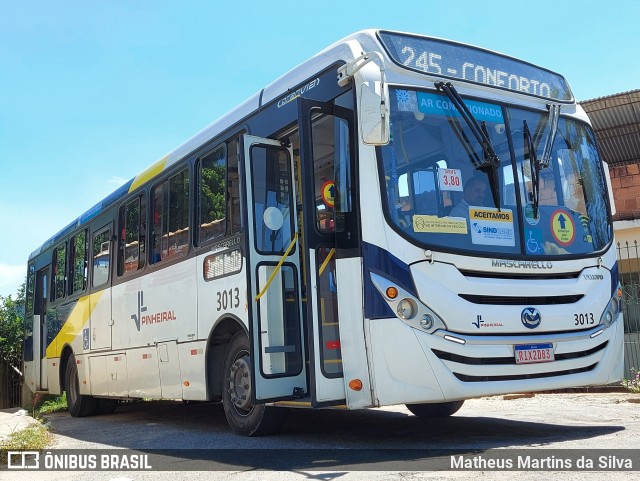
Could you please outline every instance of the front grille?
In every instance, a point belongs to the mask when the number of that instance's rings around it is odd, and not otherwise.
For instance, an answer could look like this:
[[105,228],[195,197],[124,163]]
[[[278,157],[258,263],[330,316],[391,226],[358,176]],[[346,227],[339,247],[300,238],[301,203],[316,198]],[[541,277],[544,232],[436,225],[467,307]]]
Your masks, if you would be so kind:
[[[455,362],[460,364],[473,365],[514,365],[516,364],[514,356],[502,357],[474,358],[437,350],[432,348],[432,352],[440,359],[447,361]],[[554,355],[556,361],[575,359],[589,356],[604,349],[608,345],[608,341],[605,342],[593,348],[586,351],[558,354]]]
[[493,296],[481,295],[459,294],[462,299],[475,304],[490,305],[546,305],[569,304],[575,303],[584,297],[582,294],[575,295],[555,296],[542,296],[538,297],[530,296]]
[[[594,331],[594,326],[581,329],[558,331],[552,331],[536,332],[533,330],[530,332],[520,332],[516,333],[510,332],[505,333],[493,332],[491,333],[491,337],[513,337],[515,334],[519,337],[538,337],[542,334],[546,336],[569,335],[574,335],[586,332]],[[476,337],[478,338],[485,337],[488,333],[480,332],[468,332],[466,333],[452,332],[453,335],[462,335],[466,337]]]
[[523,274],[483,272],[464,270],[460,270],[461,274],[466,277],[475,278],[507,279],[514,280],[556,280],[577,279],[581,273],[579,272],[544,274],[540,273],[532,274]]
[[454,372],[453,374],[460,380],[464,382],[492,382],[522,380],[562,376],[588,372],[594,369],[598,365],[595,363],[590,366],[568,370],[542,373],[515,375],[491,376],[472,376]]

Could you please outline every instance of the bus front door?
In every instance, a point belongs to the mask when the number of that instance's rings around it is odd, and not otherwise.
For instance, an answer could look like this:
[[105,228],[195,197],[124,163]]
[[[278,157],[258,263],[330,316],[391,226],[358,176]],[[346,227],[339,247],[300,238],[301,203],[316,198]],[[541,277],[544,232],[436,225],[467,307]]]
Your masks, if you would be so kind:
[[[306,299],[310,351],[311,401],[313,406],[326,406],[346,403],[343,359],[339,317],[350,318],[338,304],[339,259],[347,246],[342,239],[348,239],[348,243],[357,242],[357,234],[348,231],[358,224],[351,219],[351,205],[350,170],[353,127],[350,112],[336,103],[324,103],[299,97],[300,153],[300,180],[303,197],[304,248]],[[348,281],[343,277],[341,290],[346,294],[349,290]]]
[[247,197],[246,207],[248,240],[247,247],[249,328],[255,401],[262,402],[303,397],[308,393],[301,308],[300,260],[296,222],[296,197],[291,149],[274,140],[243,135],[243,160]]

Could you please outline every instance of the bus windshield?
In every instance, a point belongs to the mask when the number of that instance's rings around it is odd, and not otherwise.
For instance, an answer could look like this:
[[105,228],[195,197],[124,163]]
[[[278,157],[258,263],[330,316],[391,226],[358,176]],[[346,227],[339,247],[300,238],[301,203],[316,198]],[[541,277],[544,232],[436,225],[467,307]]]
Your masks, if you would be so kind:
[[[520,109],[492,102],[464,99],[465,104],[488,138],[499,160],[498,166],[489,166],[482,147],[451,101],[439,92],[391,88],[391,142],[381,149],[386,214],[393,226],[404,236],[420,246],[452,252],[467,251],[514,256],[546,257],[568,255],[584,255],[604,249],[613,238],[606,201],[607,189],[601,161],[597,151],[593,132],[586,124],[560,116],[549,158],[543,159],[543,150],[552,130],[549,112]],[[495,176],[497,182],[490,182],[490,176]]]

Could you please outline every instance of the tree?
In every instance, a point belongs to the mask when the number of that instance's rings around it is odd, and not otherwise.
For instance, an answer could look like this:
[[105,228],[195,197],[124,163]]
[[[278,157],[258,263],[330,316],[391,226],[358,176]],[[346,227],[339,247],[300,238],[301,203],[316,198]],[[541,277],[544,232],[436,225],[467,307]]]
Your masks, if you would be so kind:
[[0,296],[0,360],[4,360],[14,367],[18,367],[21,365],[22,351],[22,346],[24,333],[23,324],[23,316],[25,301],[25,282],[19,288],[15,301],[10,294],[6,297]]

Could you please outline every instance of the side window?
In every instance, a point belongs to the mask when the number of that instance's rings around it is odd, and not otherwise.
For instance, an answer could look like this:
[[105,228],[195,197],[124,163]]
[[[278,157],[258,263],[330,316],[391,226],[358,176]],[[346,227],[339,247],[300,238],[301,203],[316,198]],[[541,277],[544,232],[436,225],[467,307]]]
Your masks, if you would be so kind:
[[71,238],[70,245],[70,271],[69,294],[74,294],[85,290],[87,282],[87,266],[88,260],[87,237],[87,231],[85,230]]
[[199,185],[199,207],[198,230],[197,237],[199,246],[206,241],[225,235],[226,203],[225,180],[226,174],[226,147],[224,143],[212,152],[203,157],[199,163],[198,171]]
[[92,276],[92,283],[93,287],[100,287],[108,282],[110,269],[110,247],[111,245],[110,232],[108,229],[95,235],[93,239],[93,253]]
[[293,211],[295,199],[290,185],[292,179],[289,152],[283,148],[270,146],[254,145],[250,151],[250,160],[252,164],[253,203],[254,217],[255,247],[258,252],[263,253],[281,254],[287,249],[295,233]]
[[187,253],[189,246],[189,172],[187,168],[154,187],[151,195],[153,204],[152,209],[152,251],[151,262],[153,263]]
[[67,245],[66,242],[57,247],[54,251],[53,258],[53,274],[52,278],[51,301],[63,298],[65,296],[66,274]]
[[316,209],[316,227],[320,233],[329,233],[335,231],[335,223],[334,214],[336,191],[334,177],[335,140],[334,127],[334,117],[330,115],[315,115],[312,121],[313,126],[312,133],[312,149],[314,160],[314,169]]
[[146,233],[145,211],[143,203],[143,197],[140,196],[133,199],[120,208],[120,249],[118,269],[118,274],[121,275],[141,269],[145,263],[145,231]]

